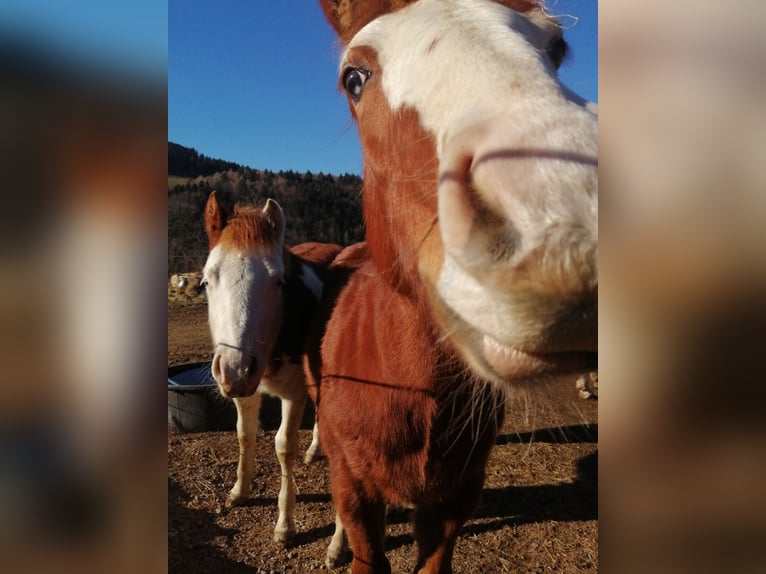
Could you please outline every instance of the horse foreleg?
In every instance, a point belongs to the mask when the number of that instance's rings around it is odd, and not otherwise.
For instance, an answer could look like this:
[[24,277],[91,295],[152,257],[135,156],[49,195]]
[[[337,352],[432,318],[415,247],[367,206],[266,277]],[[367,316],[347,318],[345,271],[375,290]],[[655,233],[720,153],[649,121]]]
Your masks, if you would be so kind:
[[352,552],[352,574],[391,574],[391,567],[385,555],[384,539],[385,535],[385,520],[386,504],[382,501],[369,499],[358,487],[344,464],[343,466],[331,468],[331,489],[339,518],[336,521],[346,533]]
[[278,501],[279,515],[274,534],[275,542],[286,542],[295,535],[296,531],[294,516],[296,497],[296,489],[294,477],[294,470],[298,447],[298,432],[306,400],[305,396],[304,398],[297,400],[282,399],[282,418],[280,426],[275,438],[276,453],[281,467],[281,483]]
[[417,510],[415,524],[416,539],[418,544],[418,560],[415,572],[419,574],[448,574],[452,572],[451,564],[457,537],[464,521],[452,518],[448,519],[438,512],[425,511]]
[[470,480],[466,481],[454,496],[443,499],[439,502],[431,505],[421,505],[417,507],[414,518],[414,533],[418,548],[418,557],[415,573],[420,574],[448,574],[452,572],[452,559],[458,535],[464,523],[470,516],[477,503],[481,493],[484,478],[483,473]]
[[233,399],[237,410],[237,436],[239,444],[239,457],[236,482],[229,494],[226,504],[230,506],[236,506],[241,504],[249,497],[254,467],[255,449],[255,443],[259,426],[259,413],[261,401],[261,396],[258,392],[249,397]]
[[310,464],[316,460],[321,454],[319,443],[319,436],[318,425],[316,420],[313,427],[312,441],[310,445],[305,454],[304,461],[306,464]]
[[338,567],[344,563],[346,559],[346,555],[348,551],[348,545],[340,515],[336,511],[335,527],[335,531],[327,550],[325,564],[328,569],[333,569]]

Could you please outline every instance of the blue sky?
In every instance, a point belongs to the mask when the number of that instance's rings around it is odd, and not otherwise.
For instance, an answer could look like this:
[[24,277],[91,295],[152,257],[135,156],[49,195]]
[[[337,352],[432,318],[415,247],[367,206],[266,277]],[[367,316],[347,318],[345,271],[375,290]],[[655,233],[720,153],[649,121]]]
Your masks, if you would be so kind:
[[22,39],[44,49],[52,56],[61,56],[71,63],[85,65],[107,71],[133,75],[139,74],[154,82],[164,81],[167,62],[167,34],[168,24],[166,3],[155,0],[77,0],[73,1],[51,0],[1,0],[0,5],[0,37]]
[[[208,155],[260,169],[306,171],[332,173],[362,173],[362,159],[355,127],[351,121],[345,97],[336,90],[338,46],[333,32],[325,20],[317,1],[305,0],[170,0],[168,6],[168,139]],[[586,98],[597,101],[597,0],[548,0],[549,9],[552,14],[569,14],[576,18],[563,18],[572,55],[561,69],[560,76],[566,84]]]

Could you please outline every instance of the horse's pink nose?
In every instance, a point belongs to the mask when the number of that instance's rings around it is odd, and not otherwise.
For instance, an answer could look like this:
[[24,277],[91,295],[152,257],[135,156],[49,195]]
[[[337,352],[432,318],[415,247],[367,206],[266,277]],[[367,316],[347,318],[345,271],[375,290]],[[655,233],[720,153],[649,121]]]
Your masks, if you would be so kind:
[[219,387],[222,394],[227,397],[236,397],[247,396],[252,393],[254,389],[250,389],[252,381],[252,374],[256,372],[258,364],[256,357],[247,357],[245,362],[238,356],[231,356],[225,352],[216,352],[213,359],[211,369],[212,374]]
[[447,254],[473,275],[479,275],[484,286],[497,280],[499,289],[506,289],[510,281],[517,281],[524,286],[553,291],[568,296],[574,293],[592,293],[595,287],[598,225],[597,188],[597,147],[595,119],[587,114],[571,120],[564,118],[543,135],[515,130],[512,122],[498,118],[474,125],[449,140],[444,147],[438,195],[438,210],[440,231]]
[[219,384],[222,379],[221,360],[221,354],[215,354],[212,365],[211,369],[213,377]]
[[522,130],[509,119],[498,118],[470,126],[442,144],[438,199],[438,221],[445,257],[436,288],[441,298],[460,318],[505,346],[531,351],[552,352],[595,349],[597,338],[597,270],[598,234],[597,137],[595,117],[584,112],[571,118],[564,113],[544,129]]
[[213,377],[217,383],[222,394],[227,397],[232,396],[233,388],[233,379],[224,367],[224,363],[222,354],[216,353],[213,359],[211,370]]

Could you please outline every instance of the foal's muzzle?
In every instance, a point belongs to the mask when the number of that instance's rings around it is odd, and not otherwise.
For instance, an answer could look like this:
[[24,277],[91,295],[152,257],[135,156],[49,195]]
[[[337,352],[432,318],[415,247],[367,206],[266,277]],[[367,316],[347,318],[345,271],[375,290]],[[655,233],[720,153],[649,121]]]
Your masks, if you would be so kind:
[[244,397],[252,395],[257,388],[260,379],[259,362],[256,356],[250,353],[246,353],[240,348],[223,343],[217,343],[211,369],[212,374],[218,385],[222,395],[229,398]]

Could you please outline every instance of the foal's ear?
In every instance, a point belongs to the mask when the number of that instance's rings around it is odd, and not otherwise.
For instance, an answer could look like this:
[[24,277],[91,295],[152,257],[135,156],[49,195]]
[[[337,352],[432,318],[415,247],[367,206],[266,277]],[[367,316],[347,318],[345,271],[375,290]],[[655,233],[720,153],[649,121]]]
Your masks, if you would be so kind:
[[319,0],[327,19],[338,35],[343,44],[348,44],[355,34],[370,21],[382,15],[399,9],[416,0]]
[[207,201],[204,217],[205,221],[205,228],[209,243],[209,249],[212,250],[220,239],[221,233],[226,223],[227,215],[217,200],[216,192],[212,191]]
[[263,212],[267,220],[274,230],[281,243],[284,241],[285,219],[283,211],[280,205],[274,199],[267,199],[266,203],[263,209]]

